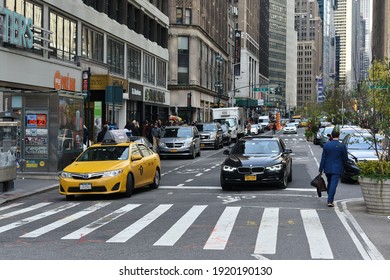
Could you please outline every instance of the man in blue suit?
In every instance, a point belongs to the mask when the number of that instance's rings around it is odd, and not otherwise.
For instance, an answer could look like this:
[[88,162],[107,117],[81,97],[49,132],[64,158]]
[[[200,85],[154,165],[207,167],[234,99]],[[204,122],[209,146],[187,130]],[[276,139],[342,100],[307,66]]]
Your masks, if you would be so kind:
[[342,143],[339,142],[339,131],[335,129],[331,133],[332,140],[328,142],[323,146],[323,150],[319,170],[320,173],[324,172],[327,178],[328,207],[332,207],[334,206],[333,202],[339,180],[344,168],[344,164],[348,159],[346,146]]

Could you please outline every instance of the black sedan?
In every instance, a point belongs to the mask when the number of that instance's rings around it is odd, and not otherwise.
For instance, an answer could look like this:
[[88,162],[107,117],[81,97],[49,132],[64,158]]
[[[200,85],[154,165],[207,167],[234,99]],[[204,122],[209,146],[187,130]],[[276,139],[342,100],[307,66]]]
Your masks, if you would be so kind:
[[282,139],[275,136],[247,136],[242,138],[230,149],[224,151],[228,156],[221,165],[220,183],[223,190],[230,190],[234,186],[242,185],[240,186],[251,187],[261,185],[276,186],[283,189],[287,187],[287,182],[292,182],[292,160],[291,156],[292,150],[286,148],[285,144]]

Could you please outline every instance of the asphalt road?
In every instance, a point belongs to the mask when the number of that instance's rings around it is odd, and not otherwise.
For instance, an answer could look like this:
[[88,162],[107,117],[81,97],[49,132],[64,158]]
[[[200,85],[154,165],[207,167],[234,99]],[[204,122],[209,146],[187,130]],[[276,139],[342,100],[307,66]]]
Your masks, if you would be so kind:
[[[230,192],[222,192],[219,183],[219,169],[224,157],[222,150],[202,150],[202,156],[193,160],[177,158],[162,160],[162,178],[160,188],[156,190],[144,189],[138,191],[130,198],[115,196],[81,196],[69,202],[55,190],[18,200],[0,213],[0,259],[79,260],[83,259],[98,260],[167,260],[256,260],[310,260],[314,259],[337,260],[361,260],[366,258],[335,209],[327,207],[325,197],[319,198],[309,182],[317,173],[321,148],[305,141],[301,128],[298,135],[282,135],[288,147],[293,150],[293,180],[285,190],[269,188],[245,189],[235,189]],[[360,188],[355,185],[340,184],[335,199],[361,198]]]

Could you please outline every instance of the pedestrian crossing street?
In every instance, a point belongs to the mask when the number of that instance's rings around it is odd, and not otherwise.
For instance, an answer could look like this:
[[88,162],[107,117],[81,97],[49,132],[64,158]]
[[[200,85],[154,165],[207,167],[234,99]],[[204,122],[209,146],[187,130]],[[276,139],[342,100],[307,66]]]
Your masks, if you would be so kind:
[[[307,245],[311,258],[316,259],[334,259],[330,243],[327,238],[327,231],[323,226],[321,221],[321,210],[311,209],[298,209],[266,208],[231,206],[219,206],[218,210],[208,205],[178,206],[174,204],[147,205],[139,204],[128,204],[117,206],[108,200],[104,202],[80,202],[60,203],[44,202],[26,206],[22,203],[15,203],[0,207],[0,240],[8,233],[13,233],[13,237],[25,238],[30,240],[41,237],[50,240],[56,235],[56,230],[62,228],[59,232],[67,232],[60,239],[65,241],[99,237],[99,231],[104,231],[103,237],[109,232],[113,235],[104,241],[108,243],[123,244],[144,233],[155,223],[160,226],[153,226],[153,232],[159,229],[157,240],[147,240],[154,248],[166,246],[174,246],[186,237],[193,230],[205,229],[203,233],[205,237],[202,244],[197,244],[204,250],[224,250],[229,247],[229,242],[234,236],[250,232],[252,236],[254,246],[249,247],[254,251],[249,253],[257,255],[272,255],[277,254],[278,244],[284,241],[281,237],[294,235]],[[305,233],[298,236],[294,231],[286,232],[286,228],[289,224],[300,225]],[[85,222],[82,220],[89,216],[94,216]],[[21,234],[14,235],[14,231]],[[50,222],[45,223],[45,218]],[[327,213],[329,216],[329,211],[322,211]]]

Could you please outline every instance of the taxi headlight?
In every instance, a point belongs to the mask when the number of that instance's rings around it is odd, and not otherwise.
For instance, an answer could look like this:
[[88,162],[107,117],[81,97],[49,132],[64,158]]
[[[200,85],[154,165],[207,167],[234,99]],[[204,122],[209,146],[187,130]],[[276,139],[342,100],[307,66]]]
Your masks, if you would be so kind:
[[113,177],[118,175],[122,173],[124,171],[122,170],[112,170],[114,171],[109,171],[103,172],[103,176],[101,177]]
[[65,178],[72,178],[72,173],[62,171],[60,174],[60,177]]
[[229,172],[233,172],[237,170],[237,168],[235,167],[230,166],[226,165],[223,165],[222,168],[223,171]]
[[282,169],[283,165],[281,164],[277,164],[272,166],[266,167],[267,170],[272,171],[280,171]]

